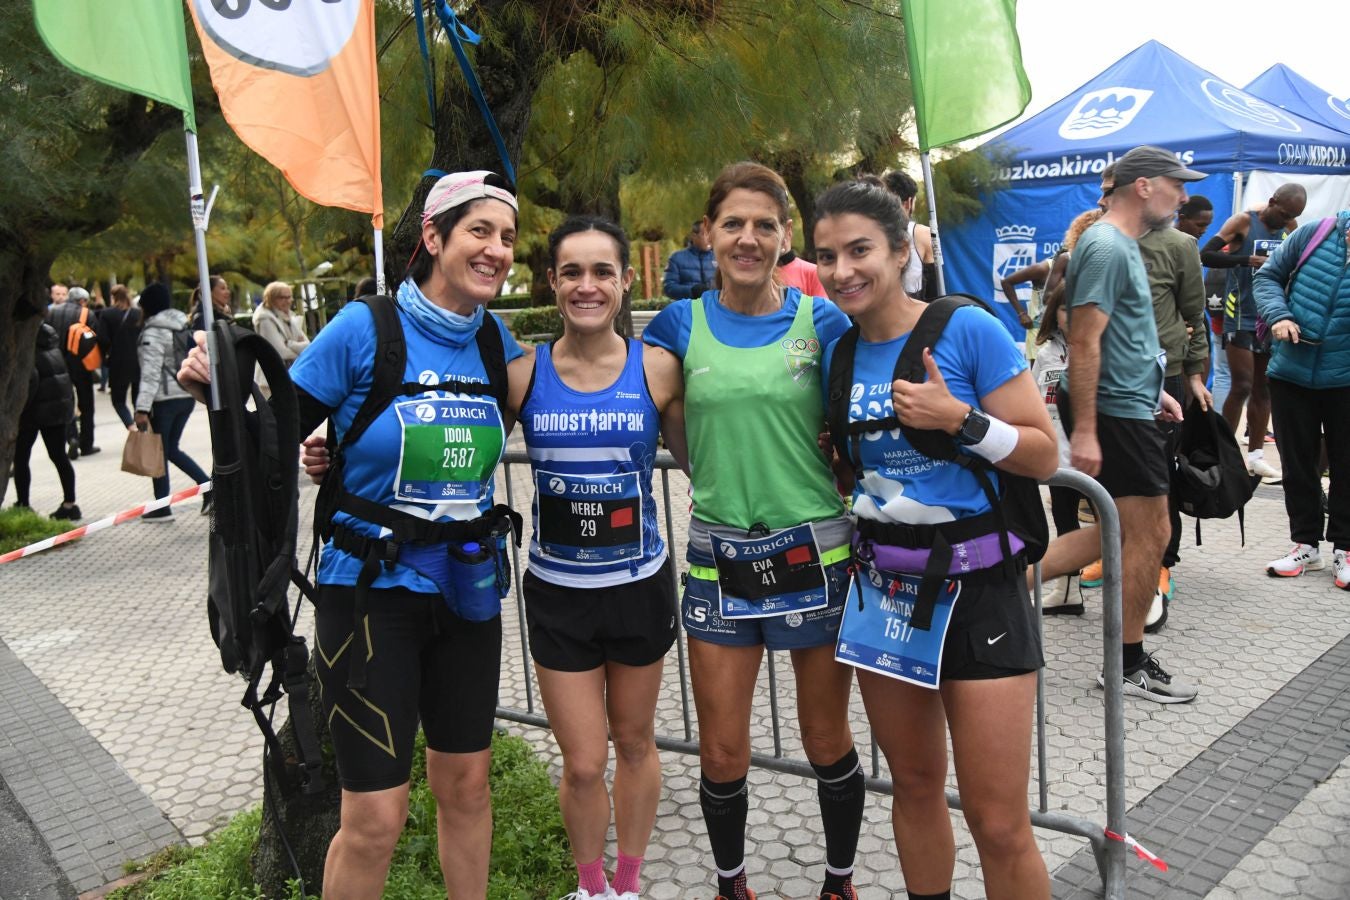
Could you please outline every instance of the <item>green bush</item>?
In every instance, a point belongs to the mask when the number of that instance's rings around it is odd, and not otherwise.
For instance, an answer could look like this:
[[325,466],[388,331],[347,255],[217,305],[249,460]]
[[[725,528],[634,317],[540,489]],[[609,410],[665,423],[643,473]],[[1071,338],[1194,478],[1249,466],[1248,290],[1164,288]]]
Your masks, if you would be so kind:
[[[575,874],[555,790],[545,765],[523,739],[500,733],[494,735],[491,774],[494,816],[494,831],[487,900],[551,900],[569,891],[575,884]],[[172,847],[132,871],[146,871],[151,877],[110,894],[110,900],[194,900],[205,897],[229,900],[264,900],[253,883],[248,862],[262,822],[259,807],[238,815],[200,848]],[[415,757],[408,821],[391,865],[383,896],[392,900],[435,900],[446,897],[437,854],[435,802],[426,783],[424,739],[419,732]],[[297,885],[288,900],[301,900]],[[319,885],[306,885],[315,892]]]
[[0,554],[20,548],[63,532],[75,527],[72,523],[54,520],[38,514],[31,509],[14,506],[0,511]]
[[645,299],[634,299],[631,304],[631,308],[636,311],[658,311],[664,308],[674,301],[667,297],[663,296],[658,296],[649,300]]
[[491,310],[507,310],[526,309],[530,307],[533,298],[529,292],[524,293],[505,294],[493,299],[488,305]]
[[561,337],[563,330],[562,316],[556,306],[526,308],[512,315],[509,325],[514,335],[520,340],[532,335],[549,335],[552,340]]

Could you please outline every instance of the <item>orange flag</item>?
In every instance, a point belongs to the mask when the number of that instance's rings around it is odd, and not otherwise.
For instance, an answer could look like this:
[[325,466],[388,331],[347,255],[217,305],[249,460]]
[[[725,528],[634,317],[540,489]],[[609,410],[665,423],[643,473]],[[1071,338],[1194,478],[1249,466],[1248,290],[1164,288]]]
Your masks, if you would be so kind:
[[383,207],[380,168],[380,125],[373,0],[188,0],[225,118],[243,142],[281,170],[297,193],[317,203],[371,213],[375,229],[382,229]]

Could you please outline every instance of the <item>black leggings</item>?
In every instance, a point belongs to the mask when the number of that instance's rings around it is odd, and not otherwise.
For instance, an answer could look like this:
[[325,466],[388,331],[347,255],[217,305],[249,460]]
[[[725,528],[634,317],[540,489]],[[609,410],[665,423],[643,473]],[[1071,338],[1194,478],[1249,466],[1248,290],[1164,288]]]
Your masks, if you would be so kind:
[[21,424],[16,443],[13,467],[17,502],[25,507],[30,505],[31,470],[29,464],[31,451],[40,433],[50,459],[57,470],[62,486],[64,503],[75,503],[75,472],[67,453],[65,425],[55,425],[42,428],[26,424]]

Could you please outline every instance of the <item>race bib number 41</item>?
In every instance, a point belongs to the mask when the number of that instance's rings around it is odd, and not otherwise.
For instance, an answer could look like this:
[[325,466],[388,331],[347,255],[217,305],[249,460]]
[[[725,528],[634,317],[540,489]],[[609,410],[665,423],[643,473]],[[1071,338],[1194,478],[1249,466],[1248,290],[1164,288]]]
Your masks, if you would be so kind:
[[504,431],[501,415],[494,401],[480,398],[464,399],[428,398],[396,403],[395,408],[402,431],[401,457],[395,487],[395,500],[432,503],[460,500],[478,501],[486,496],[504,447]]
[[826,607],[828,600],[825,576],[812,525],[804,524],[765,537],[742,540],[714,536],[712,544],[721,597],[720,614],[726,619],[763,617],[805,612]]

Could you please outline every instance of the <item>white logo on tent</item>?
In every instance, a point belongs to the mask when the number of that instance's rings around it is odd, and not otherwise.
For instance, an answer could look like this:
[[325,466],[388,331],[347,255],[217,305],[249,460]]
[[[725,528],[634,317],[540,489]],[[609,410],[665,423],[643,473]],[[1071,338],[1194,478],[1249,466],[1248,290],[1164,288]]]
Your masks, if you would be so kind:
[[996,228],[995,232],[997,241],[993,248],[992,273],[994,289],[993,295],[996,302],[1007,303],[1007,299],[1002,290],[1002,279],[1036,262],[1037,246],[1035,242],[1036,227],[1021,225],[1009,225]]
[[1200,83],[1202,89],[1210,101],[1218,108],[1272,128],[1293,133],[1299,133],[1303,130],[1294,120],[1277,108],[1238,89],[1214,79],[1206,79]]
[[327,69],[331,58],[339,53],[352,37],[362,0],[192,0],[202,28],[220,48],[240,60],[262,68],[273,69],[301,76],[312,76]]
[[1067,140],[1085,140],[1099,137],[1119,131],[1131,123],[1154,93],[1150,90],[1120,87],[1111,87],[1087,92],[1080,99],[1078,103],[1058,129],[1059,136]]
[[1350,99],[1346,100],[1339,100],[1328,95],[1327,102],[1332,111],[1344,118],[1350,119]]

